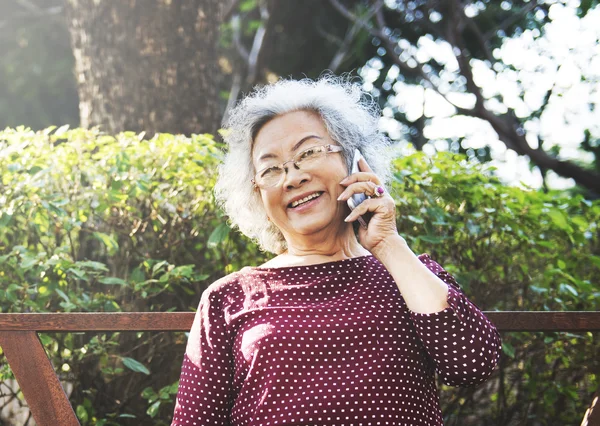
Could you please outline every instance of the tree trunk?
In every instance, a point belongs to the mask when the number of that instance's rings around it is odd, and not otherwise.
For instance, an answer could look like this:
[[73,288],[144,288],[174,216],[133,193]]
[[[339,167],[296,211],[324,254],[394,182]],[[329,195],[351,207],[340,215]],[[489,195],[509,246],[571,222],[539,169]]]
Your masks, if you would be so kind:
[[82,127],[100,126],[103,131],[114,133],[127,130],[138,132],[144,131],[150,136],[157,132],[181,133],[186,134],[217,131],[220,123],[220,114],[218,86],[219,75],[217,51],[221,4],[221,0],[175,0],[137,1],[67,0],[66,9],[76,64],[76,74],[80,101],[79,106]]

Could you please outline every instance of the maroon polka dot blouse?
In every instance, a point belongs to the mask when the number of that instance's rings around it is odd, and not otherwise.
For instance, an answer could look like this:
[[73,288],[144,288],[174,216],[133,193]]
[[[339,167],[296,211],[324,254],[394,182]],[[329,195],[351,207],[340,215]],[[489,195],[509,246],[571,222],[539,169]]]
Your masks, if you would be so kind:
[[418,258],[449,286],[448,309],[432,314],[416,314],[408,309],[391,275],[375,257],[367,256],[314,265],[273,268],[245,268],[214,283],[203,294],[190,335],[183,363],[172,425],[229,425],[233,426],[316,425],[442,425],[435,372],[445,384],[460,386],[476,385],[489,377],[498,362],[500,351],[499,333],[477,307],[467,300],[453,277],[425,253]]

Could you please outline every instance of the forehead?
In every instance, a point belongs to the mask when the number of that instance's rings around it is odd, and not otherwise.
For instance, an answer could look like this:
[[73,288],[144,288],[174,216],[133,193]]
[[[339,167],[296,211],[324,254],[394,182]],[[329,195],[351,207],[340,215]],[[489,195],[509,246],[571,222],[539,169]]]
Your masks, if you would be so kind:
[[[317,113],[309,111],[296,111],[277,116],[269,121],[258,131],[254,140],[252,153],[253,161],[266,154],[272,154],[276,156],[287,154],[292,149],[294,145],[304,137],[312,134],[320,137],[324,140],[328,135],[327,130],[321,118]],[[308,146],[310,142],[308,141],[300,147]]]

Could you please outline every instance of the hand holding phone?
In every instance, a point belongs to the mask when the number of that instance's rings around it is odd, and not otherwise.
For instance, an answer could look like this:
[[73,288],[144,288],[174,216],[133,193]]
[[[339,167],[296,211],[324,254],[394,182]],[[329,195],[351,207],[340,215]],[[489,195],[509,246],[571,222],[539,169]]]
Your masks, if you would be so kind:
[[[353,210],[359,205],[367,199],[366,194],[362,193],[351,195],[351,197],[346,201],[350,209]],[[359,161],[363,157],[358,149],[355,149],[354,155],[352,163],[352,167],[351,174],[355,173],[360,172],[359,165],[358,166]],[[359,223],[366,229],[367,227],[367,220],[360,215],[358,218]]]

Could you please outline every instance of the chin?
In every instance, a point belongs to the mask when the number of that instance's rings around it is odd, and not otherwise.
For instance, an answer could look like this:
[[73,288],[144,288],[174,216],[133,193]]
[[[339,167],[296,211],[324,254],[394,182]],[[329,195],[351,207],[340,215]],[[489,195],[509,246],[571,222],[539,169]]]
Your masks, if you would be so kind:
[[312,218],[306,217],[306,218],[291,220],[289,230],[295,233],[308,236],[308,235],[315,234],[322,231],[328,230],[336,233],[340,232],[345,223],[342,218],[336,216],[328,218],[323,217],[317,218]]

